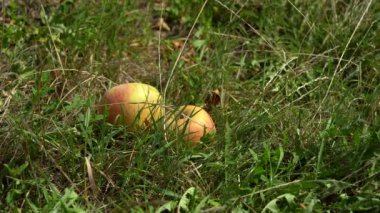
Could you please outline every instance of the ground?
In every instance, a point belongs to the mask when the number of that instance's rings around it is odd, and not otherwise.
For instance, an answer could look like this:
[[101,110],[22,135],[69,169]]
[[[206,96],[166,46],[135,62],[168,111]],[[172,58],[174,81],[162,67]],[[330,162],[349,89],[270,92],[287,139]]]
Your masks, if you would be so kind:
[[[7,212],[44,212],[48,211],[69,212],[233,212],[343,212],[356,211],[375,212],[380,211],[380,144],[379,91],[380,79],[380,2],[372,0],[297,1],[293,0],[259,1],[220,0],[91,1],[55,0],[33,1],[7,0],[0,3],[1,42],[0,69],[0,208]],[[113,86],[127,82],[140,82],[149,84],[159,89],[163,97],[162,108],[177,109],[180,105],[191,104],[201,106],[209,112],[216,124],[217,132],[202,139],[202,144],[191,146],[162,126],[163,120],[156,121],[153,127],[135,130],[105,122],[105,117],[96,110],[105,91]]]

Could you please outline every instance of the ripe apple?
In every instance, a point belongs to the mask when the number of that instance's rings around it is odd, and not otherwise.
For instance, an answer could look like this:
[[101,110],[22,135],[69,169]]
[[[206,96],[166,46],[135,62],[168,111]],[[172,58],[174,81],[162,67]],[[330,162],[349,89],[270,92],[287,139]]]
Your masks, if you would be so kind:
[[175,126],[177,130],[184,134],[183,139],[192,143],[192,144],[196,144],[200,142],[203,136],[216,131],[215,125],[213,120],[209,114],[205,110],[200,107],[192,105],[187,105],[185,106],[181,106],[178,111],[179,114],[176,117]]
[[108,122],[115,124],[124,122],[128,126],[136,126],[141,127],[146,126],[150,124],[155,120],[159,119],[161,115],[161,110],[160,103],[161,97],[159,91],[154,87],[146,84],[140,83],[126,83],[114,87],[108,90],[104,95],[102,104],[100,108],[100,113],[108,113]]

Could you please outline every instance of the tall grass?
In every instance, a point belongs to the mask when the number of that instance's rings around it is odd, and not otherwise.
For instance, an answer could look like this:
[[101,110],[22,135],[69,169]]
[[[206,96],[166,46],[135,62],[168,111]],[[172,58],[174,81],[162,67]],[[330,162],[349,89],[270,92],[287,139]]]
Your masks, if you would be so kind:
[[[379,128],[380,36],[380,4],[376,1],[317,1],[313,2],[284,0],[272,1],[187,1],[181,0],[159,1],[67,1],[50,1],[5,1],[1,2],[0,110],[0,209],[17,212],[29,211],[89,212],[93,211],[176,212],[312,212],[379,211],[380,202],[379,185]],[[217,126],[217,134],[207,137],[197,146],[189,146],[159,127],[159,121],[156,128],[132,131],[124,127],[106,123],[103,116],[96,113],[96,107],[106,89],[123,82],[144,82],[165,90],[165,106],[172,108],[185,104],[194,104],[205,107],[212,115]],[[220,105],[208,100],[215,90],[219,91]]]

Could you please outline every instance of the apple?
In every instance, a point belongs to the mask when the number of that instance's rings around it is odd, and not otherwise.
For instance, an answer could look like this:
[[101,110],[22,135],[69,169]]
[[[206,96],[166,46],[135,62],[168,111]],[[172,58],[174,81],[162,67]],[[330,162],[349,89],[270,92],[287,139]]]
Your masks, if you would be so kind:
[[161,114],[161,108],[160,106],[161,96],[158,90],[154,87],[147,84],[139,83],[126,83],[114,87],[110,89],[105,93],[101,106],[99,110],[102,114],[108,114],[108,122],[115,124],[118,123],[124,123],[129,126],[145,127],[149,125],[154,121],[160,118]]
[[174,123],[176,129],[184,134],[183,139],[193,144],[196,144],[200,142],[202,137],[213,132],[216,132],[216,130],[214,122],[210,115],[203,109],[200,107],[192,105],[186,105],[180,107],[175,117],[176,119]]

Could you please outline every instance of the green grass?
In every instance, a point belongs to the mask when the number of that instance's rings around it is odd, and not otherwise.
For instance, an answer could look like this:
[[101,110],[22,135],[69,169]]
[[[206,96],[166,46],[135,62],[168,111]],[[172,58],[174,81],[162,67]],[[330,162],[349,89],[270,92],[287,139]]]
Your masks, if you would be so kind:
[[[380,78],[380,2],[369,0],[296,1],[292,0],[260,1],[227,1],[209,0],[202,10],[203,1],[167,0],[161,5],[155,1],[60,1],[32,1],[28,3],[13,0],[1,2],[0,103],[0,209],[6,212],[112,212],[126,211],[131,212],[327,212],[378,212],[380,204],[380,120],[379,116]],[[135,131],[105,123],[104,116],[96,114],[96,107],[107,88],[125,82],[145,82],[165,91],[165,106],[174,108],[188,103],[206,107],[214,119],[218,130],[215,135],[206,137],[199,146],[191,147],[162,130],[158,121],[155,128]],[[221,104],[211,105],[207,99],[216,88],[220,92]],[[156,27],[161,16],[170,29]],[[180,45],[187,44],[181,53]]]

